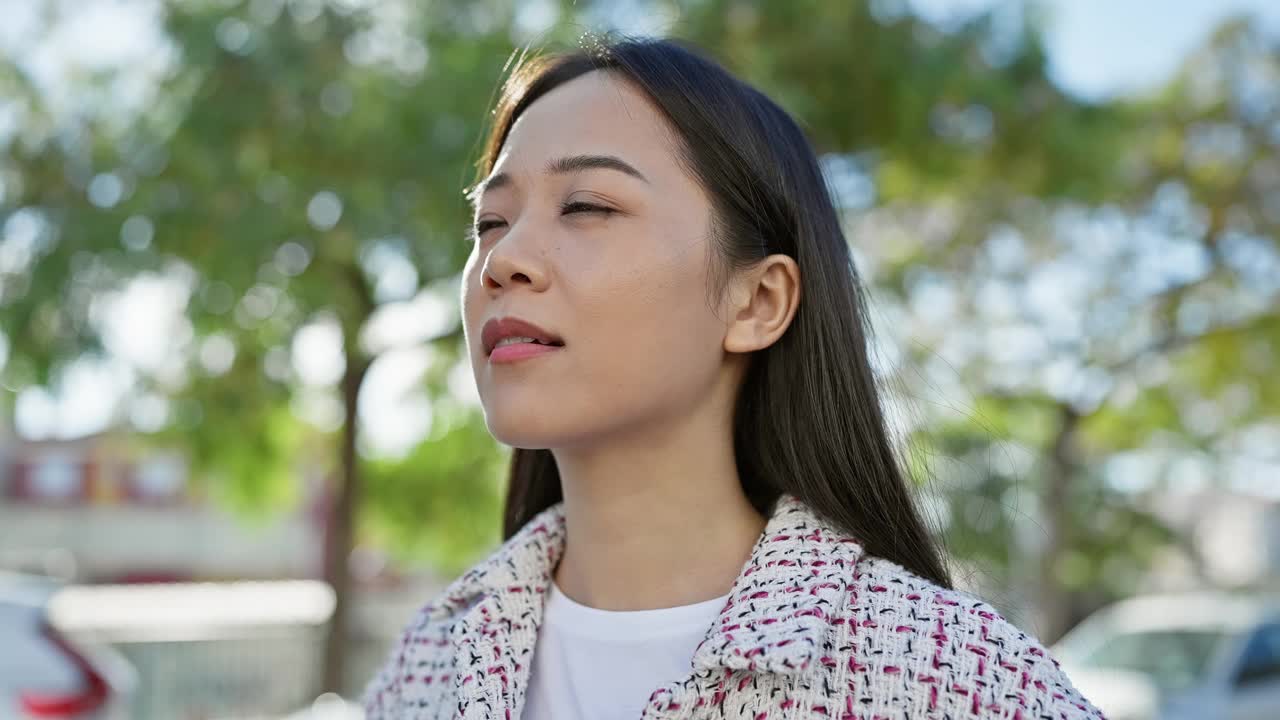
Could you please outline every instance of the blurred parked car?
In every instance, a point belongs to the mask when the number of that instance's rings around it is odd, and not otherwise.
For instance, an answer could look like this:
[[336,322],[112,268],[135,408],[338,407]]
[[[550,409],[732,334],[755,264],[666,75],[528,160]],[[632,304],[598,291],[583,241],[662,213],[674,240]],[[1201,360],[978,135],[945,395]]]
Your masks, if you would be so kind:
[[60,583],[38,576],[0,572],[0,720],[126,720],[132,717],[131,702],[137,686],[137,676],[127,661],[118,653],[106,646],[72,643],[48,621],[47,605]]
[[1280,717],[1280,597],[1207,592],[1191,594],[1147,596],[1126,600],[1094,613],[1059,641],[1052,650],[1077,688],[1112,720],[1275,720]]

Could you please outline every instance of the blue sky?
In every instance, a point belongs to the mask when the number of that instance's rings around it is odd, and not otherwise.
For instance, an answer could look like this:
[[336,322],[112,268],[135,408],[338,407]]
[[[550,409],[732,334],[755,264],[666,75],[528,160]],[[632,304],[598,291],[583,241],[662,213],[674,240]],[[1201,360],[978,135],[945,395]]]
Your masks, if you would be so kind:
[[1175,72],[1180,61],[1207,39],[1214,29],[1226,18],[1239,14],[1252,16],[1272,33],[1280,34],[1280,0],[1056,0],[1047,3],[1052,19],[1045,32],[1055,81],[1078,94],[1093,97],[1153,88],[1165,81]]
[[[1237,14],[1251,15],[1272,33],[1280,34],[1280,0],[1041,0],[1050,17],[1045,30],[1053,78],[1060,86],[1082,97],[1098,98],[1153,89],[1168,80],[1191,51],[1207,40],[1213,29],[1226,19]],[[931,19],[946,20],[1009,4],[1010,0],[909,0],[917,13]],[[1019,0],[1012,0],[1016,4],[1027,5]]]

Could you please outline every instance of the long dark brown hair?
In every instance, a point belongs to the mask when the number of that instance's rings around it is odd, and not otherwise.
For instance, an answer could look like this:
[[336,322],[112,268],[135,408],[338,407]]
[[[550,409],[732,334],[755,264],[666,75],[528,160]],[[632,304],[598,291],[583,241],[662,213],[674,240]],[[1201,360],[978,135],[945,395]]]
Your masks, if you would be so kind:
[[[790,493],[859,540],[869,553],[891,561],[937,584],[950,587],[948,570],[915,505],[886,426],[868,354],[869,326],[862,286],[814,151],[797,123],[775,103],[681,40],[640,38],[609,39],[593,34],[574,52],[521,56],[502,86],[477,169],[481,180],[490,174],[512,124],[531,103],[558,86],[593,70],[606,70],[633,83],[651,99],[680,139],[680,159],[712,199],[714,273],[707,290],[718,294],[734,271],[774,253],[786,254],[798,262],[803,295],[791,325],[775,344],[753,354],[736,402],[733,421],[735,461],[745,495],[761,514],[769,515],[781,492]],[[514,449],[504,515],[504,537],[509,538],[535,515],[563,498],[557,465],[549,449]]]

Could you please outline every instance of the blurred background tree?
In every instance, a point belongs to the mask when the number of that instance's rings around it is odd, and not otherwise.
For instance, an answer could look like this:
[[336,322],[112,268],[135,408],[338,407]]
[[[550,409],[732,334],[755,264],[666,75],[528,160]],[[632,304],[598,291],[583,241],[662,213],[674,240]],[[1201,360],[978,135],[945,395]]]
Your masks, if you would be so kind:
[[[387,2],[189,0],[162,5],[162,55],[150,76],[138,70],[78,78],[76,103],[60,109],[31,81],[18,57],[0,58],[0,82],[12,128],[0,136],[0,315],[5,345],[4,385],[15,390],[44,386],[56,394],[73,365],[112,355],[111,328],[145,320],[120,315],[110,301],[127,288],[151,282],[180,313],[171,354],[135,364],[128,377],[135,430],[186,449],[213,496],[250,514],[269,515],[298,501],[300,466],[320,467],[331,486],[325,576],[338,593],[325,668],[325,688],[340,687],[351,547],[357,536],[453,574],[497,542],[504,452],[489,437],[466,387],[470,380],[454,299],[468,217],[463,197],[493,95],[515,47],[570,47],[584,30],[632,29],[638,16],[706,49],[796,114],[819,152],[882,326],[876,353],[921,490],[965,579],[1011,605],[1037,608],[1037,634],[1052,642],[1083,609],[1133,590],[1138,572],[1171,537],[1143,500],[1160,486],[1130,477],[1136,456],[1224,465],[1280,413],[1280,390],[1261,381],[1275,366],[1280,282],[1277,46],[1243,23],[1224,27],[1163,94],[1142,101],[1087,103],[1051,84],[1035,14],[1018,6],[939,28],[892,2]],[[412,374],[431,421],[405,452],[382,454],[368,440],[367,387],[379,369]],[[74,6],[49,3],[46,28]],[[138,81],[145,85],[132,108],[119,99]]]

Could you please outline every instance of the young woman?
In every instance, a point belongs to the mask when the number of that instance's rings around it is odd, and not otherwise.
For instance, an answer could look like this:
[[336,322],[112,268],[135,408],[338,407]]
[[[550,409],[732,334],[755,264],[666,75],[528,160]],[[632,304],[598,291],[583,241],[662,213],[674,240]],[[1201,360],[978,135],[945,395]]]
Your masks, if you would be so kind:
[[1037,642],[980,601],[953,589],[938,551],[917,512],[886,429],[867,353],[867,324],[858,277],[813,151],[795,122],[772,101],[694,50],[671,40],[628,40],[523,62],[505,83],[472,197],[475,226],[461,294],[466,338],[488,426],[497,440],[514,447],[503,545],[420,610],[363,697],[369,719],[482,718],[541,720],[668,718],[1006,718],[1011,720],[1100,718]]

